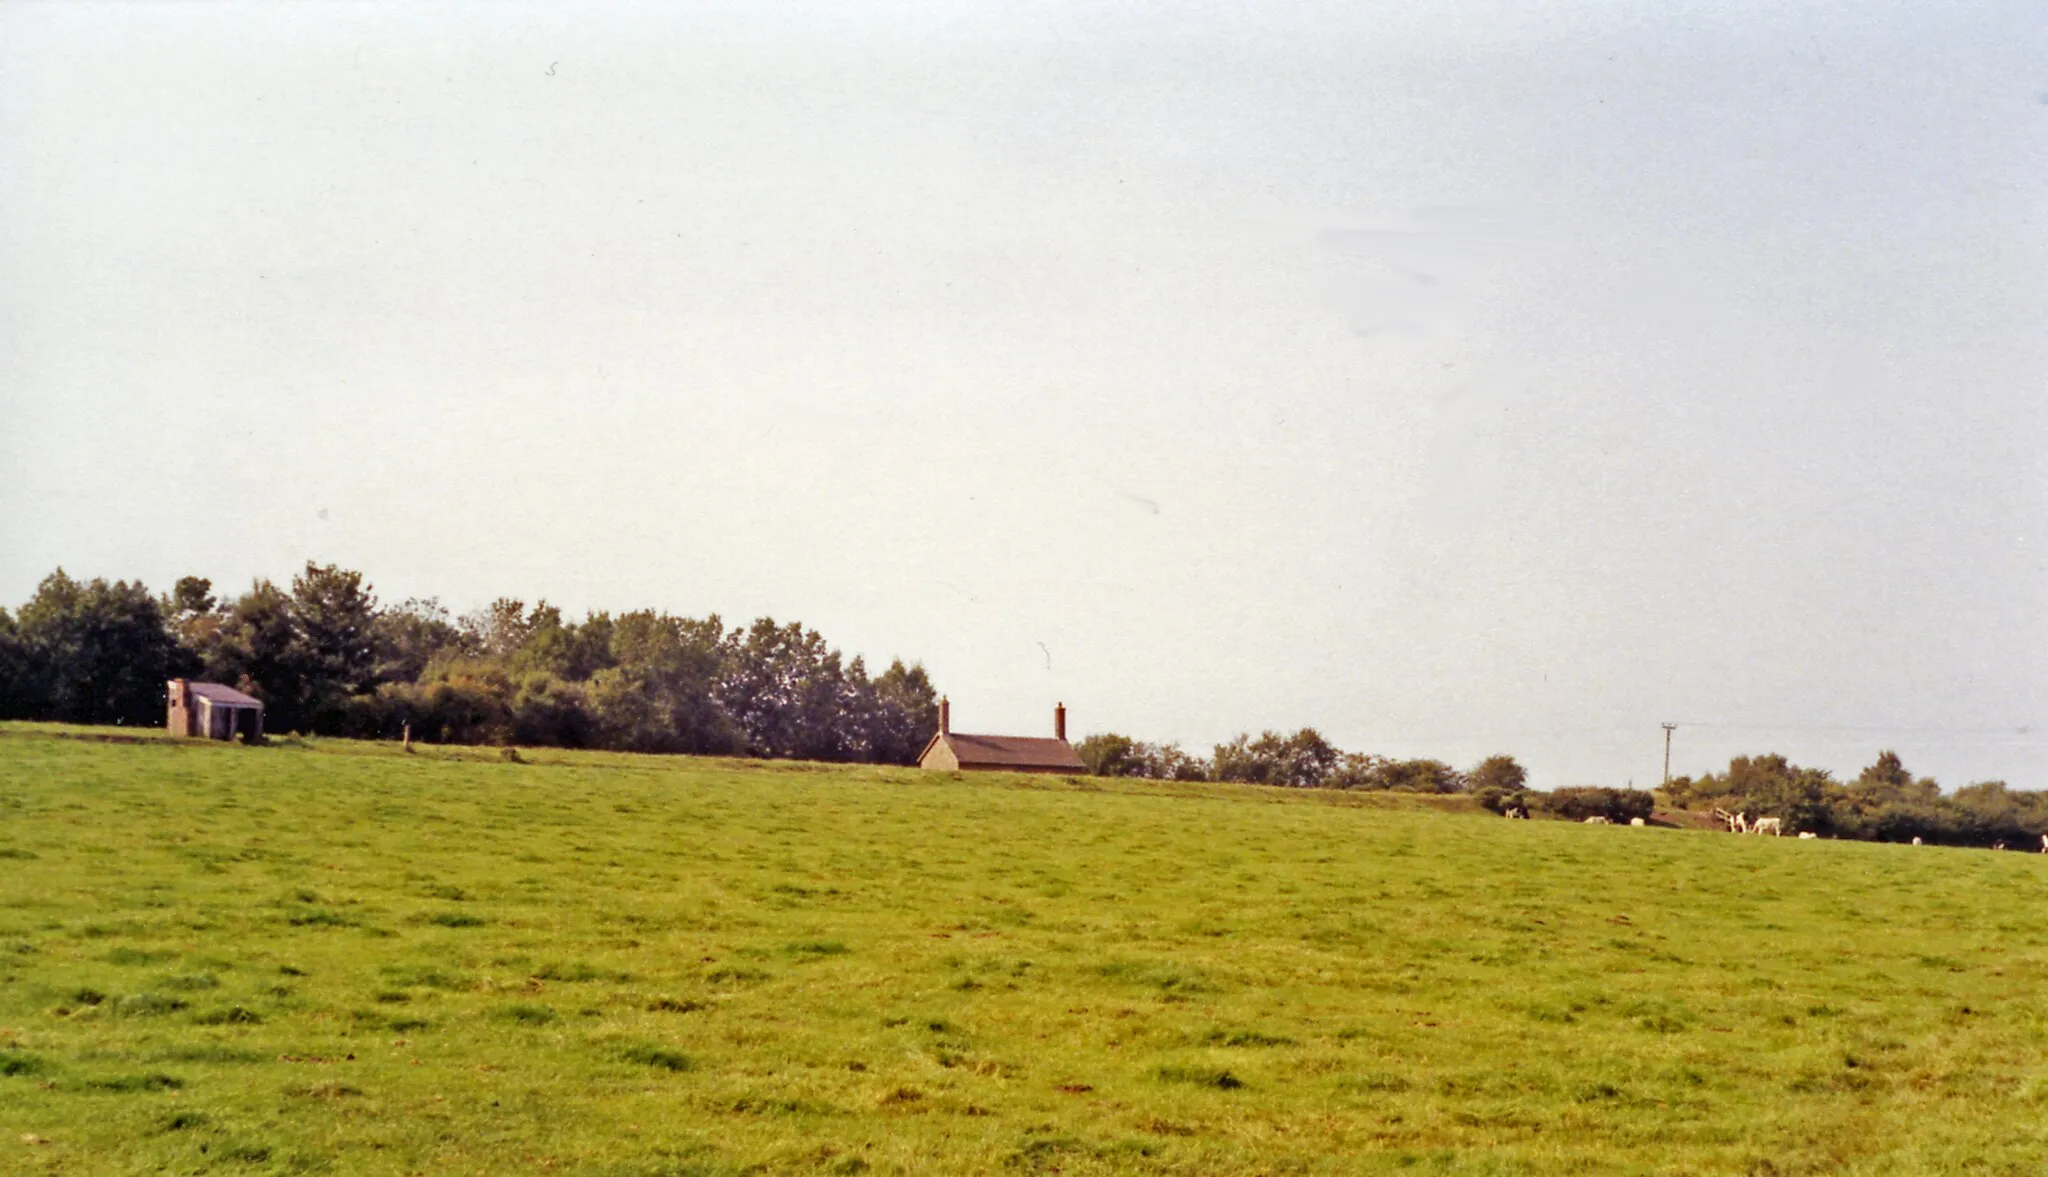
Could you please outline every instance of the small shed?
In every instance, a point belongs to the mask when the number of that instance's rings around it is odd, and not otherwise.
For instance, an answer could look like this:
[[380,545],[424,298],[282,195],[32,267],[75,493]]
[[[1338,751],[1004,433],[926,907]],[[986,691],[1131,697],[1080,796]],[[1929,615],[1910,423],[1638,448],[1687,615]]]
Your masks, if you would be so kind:
[[950,702],[942,697],[939,703],[939,731],[932,737],[919,757],[920,768],[948,771],[996,771],[1074,774],[1088,771],[1066,738],[1064,704],[1055,705],[1054,734],[1051,738],[954,733],[950,729]]
[[251,743],[261,740],[263,732],[263,703],[250,695],[222,684],[177,679],[168,684],[168,730],[172,735],[228,740],[238,736]]

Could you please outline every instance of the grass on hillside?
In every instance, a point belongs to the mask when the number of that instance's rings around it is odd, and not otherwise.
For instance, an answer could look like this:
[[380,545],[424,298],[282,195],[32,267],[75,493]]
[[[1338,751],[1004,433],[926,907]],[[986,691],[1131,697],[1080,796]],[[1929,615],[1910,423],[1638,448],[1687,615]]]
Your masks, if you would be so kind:
[[2030,1173],[2048,1156],[2048,858],[1497,819],[1402,798],[538,751],[423,750],[310,739],[261,749],[186,743],[108,744],[0,725],[0,1172],[680,1175],[736,1173]]

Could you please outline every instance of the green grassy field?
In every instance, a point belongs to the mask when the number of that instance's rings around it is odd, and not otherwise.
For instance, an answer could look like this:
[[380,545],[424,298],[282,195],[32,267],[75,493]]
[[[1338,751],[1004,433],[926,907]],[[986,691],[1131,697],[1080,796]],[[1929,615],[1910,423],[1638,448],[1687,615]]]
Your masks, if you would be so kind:
[[0,735],[0,1173],[986,1173],[2029,1173],[2048,1169],[2048,859],[2038,856],[1521,821],[1407,799],[532,751],[513,764],[486,750],[423,750],[323,741],[262,747],[91,743],[17,724]]

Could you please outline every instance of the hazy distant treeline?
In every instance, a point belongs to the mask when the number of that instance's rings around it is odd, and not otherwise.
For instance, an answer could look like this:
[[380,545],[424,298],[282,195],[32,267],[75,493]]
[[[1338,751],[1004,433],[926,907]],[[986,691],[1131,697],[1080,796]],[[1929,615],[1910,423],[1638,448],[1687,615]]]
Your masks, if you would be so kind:
[[2002,843],[2012,849],[2040,849],[2048,827],[2048,794],[2033,790],[2016,790],[1997,780],[1969,784],[1946,794],[1932,777],[1914,777],[1895,752],[1884,751],[1852,781],[1836,781],[1828,770],[1797,766],[1780,755],[1734,757],[1725,773],[1675,778],[1663,791],[1671,805],[1704,812],[1715,808],[1781,818],[1787,826],[1828,836],[1885,841],[1909,841],[1916,836],[1932,843],[1987,846]]
[[1174,744],[1151,744],[1113,733],[1091,736],[1076,745],[1083,762],[1097,775],[1161,779],[1238,781],[1279,786],[1471,794],[1495,813],[1511,810],[1572,820],[1601,815],[1615,821],[1650,817],[1659,800],[1667,808],[1709,814],[1713,809],[1781,820],[1787,829],[1840,838],[1905,842],[1917,837],[1931,843],[2039,849],[2048,830],[2048,793],[2012,789],[2002,780],[1974,783],[1945,794],[1933,778],[1913,776],[1894,752],[1884,751],[1852,781],[1839,782],[1826,770],[1799,766],[1776,754],[1733,758],[1726,772],[1676,778],[1660,790],[1573,786],[1540,793],[1526,788],[1526,770],[1510,755],[1494,755],[1463,772],[1437,759],[1400,759],[1339,750],[1311,727],[1289,736],[1270,731],[1215,746],[1210,758],[1189,754]]
[[859,656],[847,662],[815,630],[765,619],[729,630],[716,615],[697,619],[644,610],[566,620],[558,608],[506,598],[459,618],[429,598],[383,607],[358,572],[309,563],[286,589],[263,579],[234,599],[215,598],[210,580],[187,576],[161,597],[139,582],[78,581],[58,569],[14,615],[0,608],[0,717],[161,726],[167,679],[189,677],[233,685],[265,701],[265,729],[394,739],[408,723],[414,738],[430,742],[539,745],[910,764],[937,725],[936,695],[923,667],[896,662],[872,678]]
[[1527,772],[1511,755],[1495,755],[1464,771],[1436,759],[1399,759],[1338,749],[1313,728],[1303,728],[1289,736],[1269,730],[1254,738],[1246,734],[1214,747],[1209,758],[1184,752],[1176,743],[1152,744],[1111,732],[1089,737],[1076,745],[1077,754],[1095,775],[1157,779],[1214,780],[1293,787],[1385,790],[1444,794],[1466,792],[1487,795],[1524,792]]
[[[936,694],[923,667],[895,662],[872,678],[858,656],[847,663],[816,631],[763,618],[746,627],[646,610],[565,620],[556,607],[506,598],[457,618],[431,599],[381,606],[359,572],[309,563],[286,589],[264,579],[233,600],[215,598],[209,580],[187,576],[161,597],[138,582],[74,579],[58,569],[14,615],[0,608],[0,717],[159,726],[165,721],[165,682],[179,676],[225,682],[264,700],[266,730],[395,739],[406,725],[425,742],[536,745],[910,764],[937,726]],[[1850,782],[1774,755],[1736,757],[1725,773],[1675,779],[1657,795],[1668,808],[1778,817],[1791,829],[1849,838],[2038,848],[2048,828],[2048,795],[1984,781],[1948,793],[1886,751]],[[1269,731],[1216,745],[1206,757],[1112,733],[1089,736],[1075,748],[1095,775],[1472,795],[1489,808],[1568,818],[1648,816],[1655,797],[1641,790],[1587,787],[1534,792],[1514,757],[1496,754],[1463,771],[1436,759],[1400,759],[1340,750],[1310,727],[1288,735]]]

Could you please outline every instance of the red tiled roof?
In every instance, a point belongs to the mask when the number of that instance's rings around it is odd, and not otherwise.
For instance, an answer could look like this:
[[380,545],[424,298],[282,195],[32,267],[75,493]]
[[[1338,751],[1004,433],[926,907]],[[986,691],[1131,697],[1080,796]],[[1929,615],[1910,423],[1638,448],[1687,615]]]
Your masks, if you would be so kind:
[[194,697],[207,699],[217,704],[260,708],[264,705],[258,700],[240,691],[222,684],[199,682],[191,682],[187,684]]
[[937,737],[947,742],[963,767],[1016,767],[1069,769],[1085,773],[1085,766],[1068,742],[1060,739],[966,734],[956,732]]

